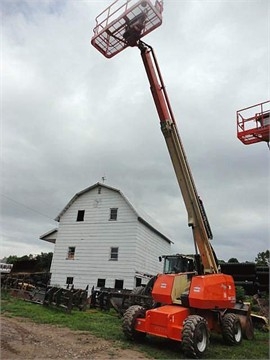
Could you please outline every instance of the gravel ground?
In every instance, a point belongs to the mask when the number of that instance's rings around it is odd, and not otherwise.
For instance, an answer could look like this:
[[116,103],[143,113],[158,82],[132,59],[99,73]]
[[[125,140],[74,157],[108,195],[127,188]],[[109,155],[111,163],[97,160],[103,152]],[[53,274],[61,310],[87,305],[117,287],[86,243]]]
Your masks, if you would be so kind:
[[121,349],[120,344],[98,338],[85,331],[73,331],[67,328],[63,328],[51,325],[41,324],[37,324],[22,318],[10,318],[5,316],[1,316],[1,354],[0,358],[4,360],[13,359],[25,359],[23,360],[34,359],[42,360],[49,359],[89,359],[93,360],[98,359],[148,359],[145,355],[137,351],[126,349]]

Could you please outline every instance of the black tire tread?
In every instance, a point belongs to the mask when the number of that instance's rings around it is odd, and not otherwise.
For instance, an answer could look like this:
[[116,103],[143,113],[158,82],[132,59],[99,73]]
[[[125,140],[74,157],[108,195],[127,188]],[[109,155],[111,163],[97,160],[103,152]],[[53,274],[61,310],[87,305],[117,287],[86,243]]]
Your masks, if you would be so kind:
[[[195,330],[197,326],[200,322],[204,323],[207,329],[207,323],[206,319],[198,315],[189,315],[185,320],[183,324],[182,339],[182,347],[183,351],[188,357],[193,358],[199,358],[204,354],[199,354],[196,348],[194,341],[194,336]],[[208,343],[209,341],[209,334],[208,336]]]
[[133,305],[128,308],[124,314],[122,325],[123,332],[127,339],[132,340],[139,340],[145,337],[146,334],[141,332],[137,331],[134,329],[136,320],[138,318],[144,318],[146,310],[142,306],[138,305]]
[[[241,327],[240,321],[236,314],[232,313],[228,313],[226,314],[225,314],[222,320],[222,333],[224,341],[229,345],[234,345],[239,343],[235,341],[234,329],[236,322],[240,322],[239,323]],[[239,344],[241,341],[240,339]]]

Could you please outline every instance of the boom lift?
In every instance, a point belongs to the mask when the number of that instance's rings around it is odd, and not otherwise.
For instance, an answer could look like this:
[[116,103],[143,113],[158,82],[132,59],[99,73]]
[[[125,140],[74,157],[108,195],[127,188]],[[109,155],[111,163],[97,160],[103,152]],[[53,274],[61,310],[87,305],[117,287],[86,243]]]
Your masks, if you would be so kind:
[[270,130],[270,101],[266,101],[261,103],[244,108],[236,112],[237,124],[237,137],[243,144],[247,145],[257,143],[263,141],[267,143],[269,148]]
[[217,260],[209,240],[212,239],[212,234],[202,202],[198,195],[165,87],[153,48],[140,39],[162,24],[163,2],[157,0],[154,5],[151,0],[127,0],[121,6],[117,0],[96,18],[96,24],[91,42],[94,47],[106,57],[110,58],[119,53],[127,47],[139,47],[160,121],[161,129],[165,139],[178,182],[188,214],[188,224],[192,229],[195,247],[199,252],[203,268],[200,272],[188,269],[179,273],[167,273],[158,275],[153,287],[152,294],[156,307],[146,311],[142,306],[136,305],[131,306],[125,313],[123,323],[123,330],[126,337],[133,340],[142,338],[147,334],[154,335],[180,341],[183,349],[187,356],[198,358],[202,356],[207,349],[210,331],[215,331],[222,334],[226,342],[230,344],[237,344],[241,342],[243,329],[247,337],[252,338],[253,334],[251,320],[249,316],[249,306],[236,303],[235,285],[232,276],[219,273]]

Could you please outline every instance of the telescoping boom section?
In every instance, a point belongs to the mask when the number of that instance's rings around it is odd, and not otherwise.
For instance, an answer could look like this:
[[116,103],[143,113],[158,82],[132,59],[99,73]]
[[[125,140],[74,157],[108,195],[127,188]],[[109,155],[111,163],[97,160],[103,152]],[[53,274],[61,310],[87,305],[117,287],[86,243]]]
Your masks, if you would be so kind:
[[149,81],[152,94],[160,120],[161,129],[165,139],[178,182],[188,214],[188,225],[192,228],[194,240],[199,250],[204,268],[204,273],[217,273],[218,271],[216,260],[209,240],[213,237],[202,202],[198,195],[190,168],[187,159],[170,104],[169,100],[161,74],[153,49],[148,45],[140,41],[138,45],[141,51],[141,55]]

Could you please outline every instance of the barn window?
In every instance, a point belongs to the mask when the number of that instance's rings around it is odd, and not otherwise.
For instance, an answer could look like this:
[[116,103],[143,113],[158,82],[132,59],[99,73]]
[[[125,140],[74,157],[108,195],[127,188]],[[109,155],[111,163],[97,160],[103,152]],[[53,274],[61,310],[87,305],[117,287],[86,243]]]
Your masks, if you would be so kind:
[[75,247],[69,247],[68,250],[67,259],[72,260],[70,259],[74,259],[75,255]]
[[125,281],[116,279],[115,282],[115,289],[123,289],[123,286],[124,282]]
[[117,261],[118,259],[118,247],[111,247],[110,260],[112,260]]
[[77,217],[77,221],[84,221],[84,218],[85,210],[78,210]]
[[105,287],[105,285],[106,279],[100,279],[100,277],[97,281],[97,287]]
[[136,279],[136,285],[134,286],[138,287],[141,286],[142,282],[142,279],[141,278],[137,278],[136,276],[135,281]]
[[71,277],[67,277],[66,280],[66,284],[68,285],[72,285],[73,283],[73,279],[75,278]]
[[118,208],[111,208],[110,211],[110,219],[108,220],[115,220],[113,221],[117,220],[117,218]]

